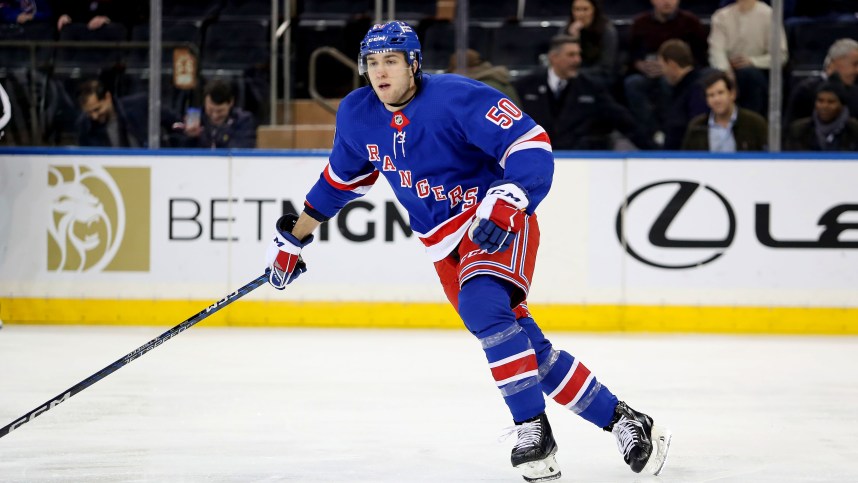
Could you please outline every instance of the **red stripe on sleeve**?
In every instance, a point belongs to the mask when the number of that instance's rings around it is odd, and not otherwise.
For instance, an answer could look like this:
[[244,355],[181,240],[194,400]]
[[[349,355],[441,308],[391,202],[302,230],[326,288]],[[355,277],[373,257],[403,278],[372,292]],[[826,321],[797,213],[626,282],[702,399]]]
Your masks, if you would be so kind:
[[368,176],[354,183],[350,184],[339,183],[332,178],[329,173],[329,166],[323,171],[323,175],[326,181],[332,186],[343,191],[351,191],[363,186],[369,186],[373,185],[379,176],[379,172],[376,170]]

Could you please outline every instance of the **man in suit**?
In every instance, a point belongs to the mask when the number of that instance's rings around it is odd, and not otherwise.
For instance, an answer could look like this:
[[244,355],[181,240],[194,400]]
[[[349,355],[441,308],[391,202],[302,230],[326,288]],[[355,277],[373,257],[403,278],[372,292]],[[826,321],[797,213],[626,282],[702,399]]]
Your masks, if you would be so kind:
[[768,143],[768,125],[766,119],[751,110],[739,107],[736,103],[737,96],[736,87],[733,80],[726,72],[714,70],[703,78],[702,83],[705,90],[707,104],[710,110],[709,114],[701,114],[692,119],[685,134],[682,149],[715,152],[765,151]]
[[[144,148],[148,147],[148,107],[149,99],[146,93],[139,93],[120,98],[114,98],[113,94],[98,80],[87,80],[80,86],[78,98],[82,112],[78,122],[78,138],[80,146],[101,147]],[[168,109],[161,107],[161,134],[171,133],[179,121],[178,117]]]
[[582,61],[580,44],[572,36],[558,35],[552,39],[548,53],[549,67],[517,80],[514,84],[522,101],[520,107],[540,125],[545,128],[555,149],[578,150],[613,148],[612,131],[619,131],[639,148],[648,149],[653,147],[628,110],[615,101],[603,85],[579,71]]

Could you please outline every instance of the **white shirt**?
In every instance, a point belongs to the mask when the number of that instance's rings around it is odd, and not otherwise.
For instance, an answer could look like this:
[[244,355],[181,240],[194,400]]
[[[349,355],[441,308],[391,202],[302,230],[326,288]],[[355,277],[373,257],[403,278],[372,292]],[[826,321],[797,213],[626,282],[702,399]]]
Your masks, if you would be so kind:
[[554,72],[553,68],[549,67],[548,70],[548,77],[547,82],[549,87],[553,92],[555,97],[559,97],[560,94],[567,84],[567,81],[562,79]]
[[733,128],[737,118],[739,107],[734,105],[730,119],[726,127],[715,122],[714,113],[710,113],[708,121],[708,130],[709,152],[733,153],[736,152],[736,142],[733,132]]
[[[718,9],[711,17],[711,31],[708,39],[709,47],[709,60],[712,67],[726,72],[730,70],[729,58],[738,55],[746,56],[756,68],[769,69],[771,65],[771,54],[769,50],[769,42],[772,14],[772,10],[770,6],[761,1],[757,1],[755,5],[747,12],[741,13],[736,3]],[[781,59],[785,65],[788,57],[786,39],[782,28],[780,41]]]

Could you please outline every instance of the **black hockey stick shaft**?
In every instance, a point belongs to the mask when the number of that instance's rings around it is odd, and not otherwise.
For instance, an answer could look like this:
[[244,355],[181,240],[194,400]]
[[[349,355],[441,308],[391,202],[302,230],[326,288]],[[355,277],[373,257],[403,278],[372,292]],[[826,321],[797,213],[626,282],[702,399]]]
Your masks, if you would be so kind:
[[247,284],[211,305],[195,315],[153,339],[82,381],[6,426],[0,429],[0,438],[17,429],[24,424],[30,422],[36,417],[53,408],[134,360],[211,315],[247,294],[267,281],[267,274],[263,274]]

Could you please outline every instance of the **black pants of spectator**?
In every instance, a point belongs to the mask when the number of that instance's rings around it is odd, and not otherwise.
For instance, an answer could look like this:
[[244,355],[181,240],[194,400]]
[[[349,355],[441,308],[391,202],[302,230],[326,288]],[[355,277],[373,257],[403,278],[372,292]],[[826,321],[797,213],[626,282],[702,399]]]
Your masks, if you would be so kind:
[[768,117],[769,75],[769,71],[767,70],[754,67],[747,67],[734,70],[737,88],[737,102],[739,106],[753,111],[765,117]]
[[634,73],[625,78],[624,85],[625,96],[630,110],[650,139],[656,131],[663,131],[663,126],[671,93],[671,87],[663,77],[650,78],[638,73]]

